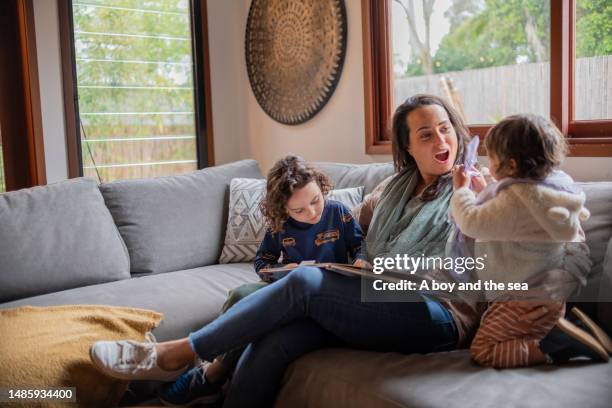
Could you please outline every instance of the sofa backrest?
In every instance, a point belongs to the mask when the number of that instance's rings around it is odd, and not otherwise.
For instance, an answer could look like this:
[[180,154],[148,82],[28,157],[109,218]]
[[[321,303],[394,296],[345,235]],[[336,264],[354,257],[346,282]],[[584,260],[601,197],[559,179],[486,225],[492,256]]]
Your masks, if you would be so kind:
[[129,278],[129,257],[124,244],[94,180],[85,178],[79,178],[43,186],[0,194],[0,303],[12,300],[76,287]]
[[99,188],[129,251],[132,273],[160,273],[209,265],[217,262],[224,240],[228,204],[230,180],[234,178],[261,178],[262,174],[256,161],[252,160],[244,160],[228,164],[209,168],[187,174],[149,179],[129,180],[121,180],[101,184]]
[[586,197],[585,207],[591,212],[591,217],[582,224],[586,235],[586,239],[590,249],[595,274],[601,272],[604,255],[608,244],[612,236],[612,182],[583,182],[578,184],[585,193]]
[[[588,182],[584,183],[578,183],[587,196],[585,205],[591,213],[591,217],[583,223],[586,239],[590,250],[593,267],[588,279],[589,283],[579,296],[579,300],[587,303],[580,306],[584,309],[589,310],[595,306],[594,301],[598,302],[596,310],[591,310],[599,320],[600,324],[612,334],[612,199],[612,182]],[[604,258],[607,251],[607,260]],[[605,265],[603,260],[607,261]]]
[[355,164],[350,164],[323,162],[317,162],[313,164],[326,174],[332,181],[335,189],[340,189],[364,186],[364,195],[369,193],[382,181],[394,173],[393,164],[389,163]]

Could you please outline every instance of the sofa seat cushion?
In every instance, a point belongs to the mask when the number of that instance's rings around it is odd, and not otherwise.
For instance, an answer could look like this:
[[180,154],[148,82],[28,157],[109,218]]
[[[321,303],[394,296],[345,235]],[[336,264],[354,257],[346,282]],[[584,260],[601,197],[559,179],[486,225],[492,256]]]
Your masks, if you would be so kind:
[[602,364],[575,364],[563,366],[541,366],[529,368],[501,370],[479,367],[471,361],[467,350],[421,355],[403,355],[395,353],[382,353],[343,349],[325,349],[305,355],[289,367],[275,406],[290,408],[328,406],[337,408],[384,407],[465,407],[469,406],[492,407],[496,406],[527,407],[609,407],[612,396],[610,381],[612,377],[612,363]]
[[244,283],[258,281],[259,279],[253,270],[252,264],[232,264],[228,265],[218,265],[160,274],[148,275],[119,281],[73,289],[19,300],[2,304],[0,308],[10,308],[27,305],[38,306],[48,306],[78,304],[96,304],[142,308],[157,311],[164,315],[162,322],[153,332],[159,341],[174,339],[184,336],[216,318],[230,290]]

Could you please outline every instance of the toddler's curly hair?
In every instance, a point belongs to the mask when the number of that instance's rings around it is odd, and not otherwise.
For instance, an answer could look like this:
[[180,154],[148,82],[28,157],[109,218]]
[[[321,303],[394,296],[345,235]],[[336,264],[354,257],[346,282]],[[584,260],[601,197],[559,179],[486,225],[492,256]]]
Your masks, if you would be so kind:
[[289,155],[275,163],[269,172],[267,178],[267,189],[265,199],[260,203],[260,208],[264,216],[268,228],[274,233],[282,231],[283,224],[289,217],[285,207],[295,190],[302,188],[310,182],[315,181],[325,197],[333,187],[332,183],[325,174],[308,163],[300,156]]
[[542,179],[561,164],[568,151],[567,142],[556,126],[549,120],[539,115],[529,114],[521,114],[507,117],[491,128],[485,138],[486,151],[493,153],[499,159],[499,168],[495,171],[510,171],[512,159],[516,162],[516,167],[511,176],[518,178],[527,178]]

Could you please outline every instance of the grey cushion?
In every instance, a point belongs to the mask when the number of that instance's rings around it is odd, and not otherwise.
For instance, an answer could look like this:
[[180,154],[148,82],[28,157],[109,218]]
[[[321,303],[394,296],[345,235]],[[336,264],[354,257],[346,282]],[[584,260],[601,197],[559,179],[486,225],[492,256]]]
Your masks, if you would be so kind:
[[188,174],[150,179],[114,181],[100,185],[100,189],[131,255],[131,272],[166,272],[208,265],[216,263],[222,247],[226,224],[230,180],[237,177],[254,178],[262,178],[258,164],[253,160],[246,160],[220,166],[208,168]]
[[352,209],[361,203],[363,199],[364,195],[364,189],[363,185],[358,187],[348,188],[340,188],[332,190],[329,194],[329,198],[340,202],[344,204],[348,209]]
[[159,341],[181,338],[198,329],[218,316],[220,309],[227,297],[229,291],[245,283],[259,280],[251,264],[233,264],[229,265],[218,265],[161,274],[149,274],[136,278],[53,293],[2,304],[0,308],[9,308],[27,305],[44,306],[71,304],[97,304],[143,308],[157,311],[164,314],[163,321],[154,333]]
[[602,278],[600,288],[597,316],[599,321],[611,336],[612,334],[612,239],[610,239],[604,260]]
[[612,396],[610,381],[612,377],[612,364],[578,364],[563,366],[541,366],[529,368],[500,370],[480,367],[472,362],[466,350],[422,355],[403,355],[395,353],[381,353],[342,349],[328,349],[307,354],[291,365],[285,375],[285,383],[278,396],[275,407],[289,408],[313,407],[355,408],[440,407],[446,408],[459,407],[585,407],[600,408],[609,407]]
[[0,194],[0,302],[91,284],[129,278],[129,259],[126,249],[94,180],[81,178],[38,187]]
[[392,163],[355,164],[330,163],[326,162],[318,162],[313,164],[329,176],[334,184],[334,188],[339,189],[354,187],[364,186],[364,194],[368,194],[383,180],[394,173],[393,167]]
[[[218,263],[252,262],[255,258],[256,253],[264,237],[266,228],[264,217],[260,209],[260,204],[265,195],[266,185],[266,179],[235,178],[231,181],[230,188],[229,212],[224,245]],[[330,191],[329,199],[340,201],[350,209],[360,203],[363,197],[363,187]]]
[[588,244],[591,250],[591,256],[594,262],[594,267],[601,267],[608,242],[612,234],[612,182],[591,182],[587,183],[576,183],[582,188],[586,195],[586,201],[585,205],[591,213],[591,217],[582,224],[585,232]]
[[[586,195],[586,201],[585,205],[591,213],[591,217],[582,224],[586,237],[586,241],[590,251],[590,255],[593,262],[592,270],[588,277],[588,285],[576,296],[572,300],[587,302],[592,302],[606,299],[600,297],[602,288],[602,266],[608,242],[612,236],[612,182],[589,182],[585,183],[576,183],[582,188]],[[607,298],[612,300],[612,294],[608,294]]]

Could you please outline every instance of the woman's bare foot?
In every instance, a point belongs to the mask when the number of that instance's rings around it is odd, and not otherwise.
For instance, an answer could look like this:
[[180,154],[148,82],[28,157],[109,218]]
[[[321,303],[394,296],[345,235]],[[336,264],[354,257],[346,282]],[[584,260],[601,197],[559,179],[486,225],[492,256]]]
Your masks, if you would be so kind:
[[192,362],[196,355],[195,355],[187,338],[183,338],[183,339],[159,343],[155,345],[157,357],[157,363],[159,367],[165,370],[171,371],[179,369]]

